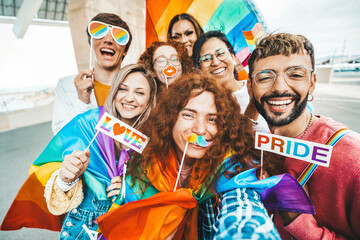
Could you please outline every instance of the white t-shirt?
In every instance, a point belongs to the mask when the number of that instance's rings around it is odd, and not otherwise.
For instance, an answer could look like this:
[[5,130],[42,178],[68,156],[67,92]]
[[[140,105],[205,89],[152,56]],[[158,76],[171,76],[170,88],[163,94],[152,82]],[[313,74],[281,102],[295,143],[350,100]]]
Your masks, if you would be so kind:
[[[243,87],[237,91],[232,93],[232,94],[236,99],[241,109],[241,113],[244,113],[250,101],[250,97],[248,93],[246,82],[246,79]],[[255,128],[256,131],[265,132],[270,132],[266,120],[259,114],[257,121],[259,123]]]

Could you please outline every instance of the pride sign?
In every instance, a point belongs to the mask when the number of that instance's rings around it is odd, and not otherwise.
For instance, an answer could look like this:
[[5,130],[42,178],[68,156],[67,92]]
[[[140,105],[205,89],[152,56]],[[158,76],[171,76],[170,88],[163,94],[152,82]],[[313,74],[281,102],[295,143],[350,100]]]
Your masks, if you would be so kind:
[[111,115],[105,112],[104,114],[98,123],[95,128],[99,131],[109,136],[141,154],[143,150],[147,144],[149,140],[149,138],[140,132],[123,122]]
[[285,156],[313,163],[322,166],[329,167],[330,160],[332,151],[332,146],[302,140],[266,133],[256,132],[255,145],[255,149],[263,150],[271,152]]

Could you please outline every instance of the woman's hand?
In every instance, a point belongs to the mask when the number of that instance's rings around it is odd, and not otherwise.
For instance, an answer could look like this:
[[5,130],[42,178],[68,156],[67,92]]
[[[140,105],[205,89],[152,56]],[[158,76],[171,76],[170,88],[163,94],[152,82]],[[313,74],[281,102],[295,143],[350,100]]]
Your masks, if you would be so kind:
[[70,155],[66,155],[63,162],[59,173],[59,177],[65,182],[72,182],[83,174],[87,167],[89,163],[90,159],[90,150],[87,150],[87,152],[79,151],[73,151]]
[[[259,174],[258,179],[259,180],[260,180],[270,177],[269,173],[265,170],[263,168],[262,173],[262,175]],[[260,169],[258,169],[259,173],[261,172]]]
[[107,197],[110,198],[114,196],[115,196],[119,195],[121,187],[121,177],[119,176],[117,176],[111,179],[111,185],[108,185],[110,186],[106,189],[108,192]]

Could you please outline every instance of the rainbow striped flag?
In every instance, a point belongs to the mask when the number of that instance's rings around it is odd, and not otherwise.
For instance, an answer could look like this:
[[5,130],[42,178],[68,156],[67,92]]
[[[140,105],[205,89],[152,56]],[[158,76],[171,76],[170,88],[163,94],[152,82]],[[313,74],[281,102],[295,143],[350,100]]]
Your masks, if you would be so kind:
[[[248,188],[253,189],[259,193],[263,204],[268,209],[304,213],[315,214],[315,210],[309,197],[297,180],[289,174],[284,174],[272,176],[258,181],[256,174],[256,169],[249,169],[239,173],[231,178],[225,176],[223,173],[215,183],[215,189],[217,194],[223,193],[238,188]],[[240,163],[232,164],[231,158],[225,159],[225,168],[227,172],[233,172],[238,167],[242,167]]]
[[[212,197],[212,193],[203,186],[203,182],[209,172],[198,169],[205,169],[206,163],[200,161],[196,161],[191,174],[195,178],[190,178],[188,188],[179,188],[173,192],[177,176],[177,158],[174,151],[170,151],[169,155],[166,158],[166,165],[156,158],[152,159],[151,163],[147,167],[147,175],[143,176],[141,180],[137,179],[133,179],[128,174],[126,177],[126,190],[125,199],[121,199],[117,198],[110,211],[97,219],[101,231],[106,239],[165,239],[176,231],[176,234],[170,239],[197,239],[197,204]],[[151,184],[144,193],[141,190],[144,183]]]
[[[28,178],[19,191],[1,225],[1,230],[14,230],[21,229],[22,227],[47,229],[60,232],[62,225],[63,216],[54,216],[48,210],[44,194],[45,185],[54,171],[60,168],[65,155],[71,154],[74,150],[85,150],[95,134],[95,126],[103,114],[104,108],[100,107],[79,115],[72,120],[63,128],[53,138],[43,151],[30,167]],[[120,165],[124,162],[120,159],[117,165],[115,160],[113,139],[104,134],[99,133],[90,147],[90,161],[83,178],[87,185],[99,200],[107,199],[106,187],[110,185],[111,177],[122,174],[122,169]]]
[[176,14],[187,13],[195,17],[203,28],[205,32],[211,30],[220,30],[225,33],[228,39],[234,48],[237,58],[242,62],[243,66],[247,66],[247,60],[250,54],[256,46],[256,42],[265,34],[266,27],[262,16],[254,2],[250,0],[214,0],[210,1],[206,0],[146,0],[146,46],[148,46],[154,41],[165,41],[168,27],[171,20]]

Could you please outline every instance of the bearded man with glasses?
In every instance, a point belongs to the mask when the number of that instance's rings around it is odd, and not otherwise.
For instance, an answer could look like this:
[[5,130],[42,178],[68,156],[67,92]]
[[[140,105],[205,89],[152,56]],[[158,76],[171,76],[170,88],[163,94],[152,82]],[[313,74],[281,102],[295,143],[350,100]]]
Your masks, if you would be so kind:
[[132,41],[132,36],[129,27],[126,22],[121,19],[118,15],[110,13],[99,13],[91,20],[86,30],[90,46],[90,64],[89,69],[83,69],[75,76],[65,77],[59,80],[55,92],[55,96],[52,125],[54,135],[74,117],[79,114],[96,107],[103,105],[109,93],[113,77],[121,68],[122,62],[127,53]]
[[[318,167],[306,184],[310,198],[314,204],[316,215],[285,212],[275,212],[274,222],[283,240],[293,237],[297,239],[360,239],[360,135],[347,129],[344,125],[329,118],[319,115],[313,115],[306,107],[306,103],[314,98],[312,94],[315,88],[316,80],[313,45],[303,36],[283,33],[269,35],[260,41],[248,61],[251,86],[248,93],[253,99],[257,109],[267,122],[272,133],[280,135],[324,144],[336,137],[340,139],[333,147],[331,159],[329,167]],[[303,161],[286,158],[284,164],[285,170],[300,181],[302,173],[311,165]]]

